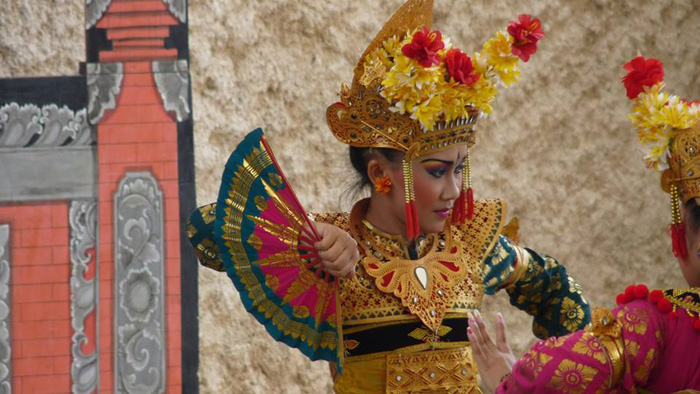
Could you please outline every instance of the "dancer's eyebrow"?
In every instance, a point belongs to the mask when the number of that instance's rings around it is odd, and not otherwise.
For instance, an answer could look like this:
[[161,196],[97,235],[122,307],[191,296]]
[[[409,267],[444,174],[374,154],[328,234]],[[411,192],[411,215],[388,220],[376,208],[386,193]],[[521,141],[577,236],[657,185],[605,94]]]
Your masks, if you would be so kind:
[[451,165],[455,163],[452,161],[438,159],[430,158],[422,161],[420,162],[423,163],[424,163],[432,161],[439,162],[444,164]]

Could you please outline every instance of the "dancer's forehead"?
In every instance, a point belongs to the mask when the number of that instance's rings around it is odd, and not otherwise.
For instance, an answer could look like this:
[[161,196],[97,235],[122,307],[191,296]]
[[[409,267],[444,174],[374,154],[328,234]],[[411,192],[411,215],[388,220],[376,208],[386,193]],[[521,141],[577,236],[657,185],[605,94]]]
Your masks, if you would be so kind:
[[434,153],[421,156],[416,160],[421,163],[440,162],[448,164],[460,163],[466,157],[467,153],[467,145],[457,145],[441,151]]

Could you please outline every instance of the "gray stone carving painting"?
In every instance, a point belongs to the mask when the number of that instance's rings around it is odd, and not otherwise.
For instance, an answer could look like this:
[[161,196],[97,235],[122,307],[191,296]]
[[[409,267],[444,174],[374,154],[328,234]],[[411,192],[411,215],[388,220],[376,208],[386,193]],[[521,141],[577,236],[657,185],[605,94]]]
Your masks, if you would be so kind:
[[127,173],[120,183],[114,199],[115,209],[115,353],[115,386],[118,393],[164,393],[166,380],[164,318],[164,297],[165,291],[163,241],[163,197],[156,181],[150,173]]
[[163,0],[164,3],[168,4],[170,12],[178,18],[181,22],[185,23],[187,19],[187,0]]
[[189,94],[189,79],[188,64],[186,60],[179,60],[175,61],[153,61],[152,66],[155,81],[166,111],[174,111],[178,122],[181,122],[188,119],[190,115]]
[[0,106],[0,147],[48,147],[71,146],[82,146],[91,144],[94,140],[92,132],[86,118],[86,108],[74,111],[65,106],[60,108],[54,104],[46,105],[42,107],[32,104],[20,105],[16,103],[10,103]]
[[94,258],[95,252],[90,250],[95,247],[96,241],[97,215],[97,202],[93,200],[77,200],[71,202],[69,214],[70,238],[71,277],[70,281],[71,295],[71,316],[73,332],[71,349],[72,357],[71,371],[72,393],[91,393],[95,391],[99,374],[98,355],[99,348],[95,345],[95,350],[89,354],[83,353],[82,346],[90,340],[85,332],[85,320],[87,316],[95,311],[98,302],[97,275],[88,280],[85,276],[87,272],[96,270],[97,266]]
[[10,229],[9,225],[0,225],[0,394],[9,394],[11,391],[11,366],[10,362],[11,358],[10,325],[10,306],[9,283],[10,279],[9,250],[9,241]]
[[97,125],[103,116],[106,109],[112,109],[116,107],[116,96],[121,92],[121,84],[123,80],[123,63],[87,63],[87,70],[88,102],[88,115],[90,124]]
[[85,25],[86,29],[89,29],[95,25],[99,21],[106,10],[110,4],[112,0],[86,0],[85,15]]

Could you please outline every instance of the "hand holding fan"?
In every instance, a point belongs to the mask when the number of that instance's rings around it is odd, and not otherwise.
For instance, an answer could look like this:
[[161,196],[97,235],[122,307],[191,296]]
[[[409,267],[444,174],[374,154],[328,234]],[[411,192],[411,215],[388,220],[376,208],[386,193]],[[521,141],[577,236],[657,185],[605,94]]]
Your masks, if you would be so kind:
[[298,349],[312,360],[321,359],[339,363],[339,306],[336,279],[323,271],[321,260],[313,246],[320,238],[279,167],[261,129],[257,129],[246,136],[229,158],[224,171],[216,207],[215,238],[228,274],[239,292],[245,306],[275,339]]

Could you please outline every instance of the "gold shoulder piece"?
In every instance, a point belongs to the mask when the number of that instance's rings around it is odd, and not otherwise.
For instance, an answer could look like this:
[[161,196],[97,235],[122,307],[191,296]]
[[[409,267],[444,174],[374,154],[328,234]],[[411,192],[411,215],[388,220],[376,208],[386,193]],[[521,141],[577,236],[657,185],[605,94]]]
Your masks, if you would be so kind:
[[609,388],[616,384],[621,379],[624,369],[624,344],[621,335],[621,325],[607,308],[597,307],[592,311],[592,319],[591,326],[587,329],[594,334],[605,349],[611,370],[611,374],[608,384]]
[[519,218],[515,217],[510,220],[508,224],[503,228],[502,235],[510,239],[514,244],[518,245],[520,244],[519,227]]

